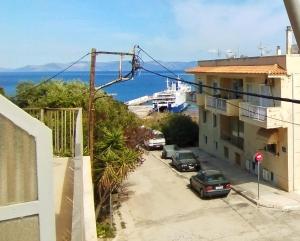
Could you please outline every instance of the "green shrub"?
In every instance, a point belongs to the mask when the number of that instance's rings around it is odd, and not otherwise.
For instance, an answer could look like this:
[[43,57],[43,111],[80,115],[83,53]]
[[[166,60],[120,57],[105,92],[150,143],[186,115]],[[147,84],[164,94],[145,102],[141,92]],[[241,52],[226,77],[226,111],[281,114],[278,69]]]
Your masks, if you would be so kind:
[[97,236],[100,238],[114,238],[115,236],[115,231],[116,231],[114,227],[111,227],[109,223],[103,222],[105,223],[101,223],[97,222]]
[[161,129],[164,134],[165,138],[166,138],[167,144],[176,144],[181,147],[194,146],[196,146],[198,142],[199,129],[198,124],[191,119],[191,117],[185,115],[179,114],[171,114],[163,121]]

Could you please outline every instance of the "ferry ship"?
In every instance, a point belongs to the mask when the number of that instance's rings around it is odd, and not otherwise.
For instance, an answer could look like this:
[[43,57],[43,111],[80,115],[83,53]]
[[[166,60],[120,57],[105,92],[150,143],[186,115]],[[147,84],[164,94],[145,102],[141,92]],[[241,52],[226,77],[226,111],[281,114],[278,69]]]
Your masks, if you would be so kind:
[[187,100],[186,98],[188,93],[192,91],[191,86],[182,82],[178,80],[174,81],[169,81],[167,78],[167,89],[163,91],[159,92],[153,94],[152,101],[153,110],[160,112],[167,111],[176,113],[184,111],[188,106]]
[[192,92],[192,87],[189,85],[184,83],[179,80],[174,81],[170,81],[167,79],[167,89],[160,92],[155,93],[151,96],[145,96],[126,102],[126,104],[130,106],[135,105],[143,105],[147,103],[152,105],[152,111],[162,112],[167,111],[177,113],[184,111],[189,105],[187,99],[188,94]]

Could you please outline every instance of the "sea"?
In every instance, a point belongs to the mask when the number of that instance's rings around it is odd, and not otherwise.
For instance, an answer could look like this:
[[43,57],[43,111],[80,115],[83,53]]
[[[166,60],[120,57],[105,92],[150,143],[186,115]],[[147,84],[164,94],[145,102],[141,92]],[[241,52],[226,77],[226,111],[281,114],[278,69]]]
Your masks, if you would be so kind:
[[[147,72],[139,72],[134,78],[133,80],[126,81],[118,83],[104,89],[108,94],[112,94],[114,98],[122,102],[124,102],[138,98],[147,95],[151,95],[156,92],[166,89],[166,83],[167,79]],[[0,87],[4,88],[6,95],[10,96],[14,96],[16,92],[16,87],[20,82],[27,81],[31,81],[35,83],[39,83],[47,79],[55,74],[55,72],[0,72]],[[79,72],[72,71],[68,72],[65,72],[56,77],[55,79],[66,81],[79,80],[84,82],[89,83],[89,72]],[[110,71],[96,71],[95,79],[96,87],[106,83],[118,78],[118,72]],[[181,71],[177,71],[176,74],[181,78],[188,81],[193,81],[194,77],[193,75],[185,73]],[[170,73],[166,72],[159,72],[160,74],[169,76],[174,77]]]

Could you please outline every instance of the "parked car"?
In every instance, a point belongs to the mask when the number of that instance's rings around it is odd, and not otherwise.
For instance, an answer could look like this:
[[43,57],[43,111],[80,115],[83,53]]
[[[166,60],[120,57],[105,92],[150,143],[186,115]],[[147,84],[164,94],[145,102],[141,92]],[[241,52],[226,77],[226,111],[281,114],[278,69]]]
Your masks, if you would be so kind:
[[165,144],[165,139],[163,133],[157,130],[153,130],[152,133],[152,137],[149,139],[144,141],[145,148],[149,150],[154,149],[162,149]]
[[164,159],[171,159],[175,152],[175,151],[179,150],[178,146],[176,145],[165,145],[164,144],[162,153],[161,157]]
[[224,175],[219,171],[217,170],[204,170],[206,171],[201,171],[197,174],[191,177],[190,180],[190,187],[200,193],[200,197],[203,198],[208,197],[223,196],[227,196],[229,193],[231,189],[231,185]]
[[172,157],[172,166],[174,166],[177,170],[182,171],[195,171],[201,170],[201,166],[199,161],[197,159],[193,152],[189,150],[178,150],[180,151],[175,151]]

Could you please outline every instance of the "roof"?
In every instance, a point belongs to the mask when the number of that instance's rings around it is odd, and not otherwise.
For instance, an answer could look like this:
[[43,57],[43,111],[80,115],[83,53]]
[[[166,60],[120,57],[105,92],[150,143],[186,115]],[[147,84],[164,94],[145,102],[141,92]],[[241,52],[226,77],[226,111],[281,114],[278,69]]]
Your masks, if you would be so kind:
[[203,73],[224,74],[258,74],[279,75],[286,75],[286,70],[281,67],[277,64],[274,64],[270,65],[263,65],[243,66],[208,66],[199,66],[187,69],[186,72],[191,73]]

